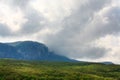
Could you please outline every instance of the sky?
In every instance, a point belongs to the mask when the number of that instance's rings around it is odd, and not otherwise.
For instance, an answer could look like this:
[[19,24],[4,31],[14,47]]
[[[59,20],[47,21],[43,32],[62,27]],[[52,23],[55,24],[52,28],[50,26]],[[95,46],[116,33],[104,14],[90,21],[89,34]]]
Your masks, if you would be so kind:
[[47,45],[51,51],[53,51],[58,54],[66,56],[70,58],[79,60],[84,61],[92,61],[97,62],[110,61],[117,64],[120,64],[120,11],[120,1],[118,0],[0,0],[0,42],[8,42],[21,41],[28,40],[37,41],[43,43]]

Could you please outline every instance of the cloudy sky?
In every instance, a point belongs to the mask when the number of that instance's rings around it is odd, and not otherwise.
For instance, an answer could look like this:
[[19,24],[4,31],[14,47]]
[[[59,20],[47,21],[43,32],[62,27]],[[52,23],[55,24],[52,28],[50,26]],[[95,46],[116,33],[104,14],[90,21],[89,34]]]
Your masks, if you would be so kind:
[[120,1],[118,0],[0,0],[0,42],[8,42],[29,40],[38,41],[46,44],[50,49],[51,50],[55,51],[57,54],[64,55],[70,58],[86,61],[111,61],[115,63],[120,64],[120,11]]

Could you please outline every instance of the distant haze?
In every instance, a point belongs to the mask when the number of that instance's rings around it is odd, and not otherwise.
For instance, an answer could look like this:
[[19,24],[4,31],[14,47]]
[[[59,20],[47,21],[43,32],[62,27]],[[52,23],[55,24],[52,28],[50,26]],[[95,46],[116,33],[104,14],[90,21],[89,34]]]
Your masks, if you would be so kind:
[[115,63],[120,64],[120,11],[120,0],[0,0],[0,41],[3,42],[7,42],[20,41],[29,40],[36,41],[44,43],[53,51],[59,54],[64,55],[70,58],[81,60],[90,61],[110,61]]

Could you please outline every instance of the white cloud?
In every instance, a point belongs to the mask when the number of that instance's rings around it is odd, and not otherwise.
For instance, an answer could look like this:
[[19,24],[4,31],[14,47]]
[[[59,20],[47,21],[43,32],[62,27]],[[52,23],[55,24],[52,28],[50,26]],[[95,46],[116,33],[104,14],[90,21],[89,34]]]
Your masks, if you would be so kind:
[[16,9],[10,8],[11,7],[5,4],[1,3],[0,6],[0,23],[5,24],[9,27],[9,29],[13,30],[11,31],[16,31],[20,29],[22,25],[22,24],[26,22],[26,18],[25,20],[24,15],[22,12],[20,8],[14,8]]
[[[1,41],[6,41],[27,40],[36,40],[42,42],[43,42],[49,46],[51,50],[53,50],[57,53],[63,55],[65,55],[72,58],[78,58],[81,60],[87,60],[92,61],[96,60],[97,61],[101,61],[105,60],[112,61],[118,63],[119,63],[119,46],[116,42],[120,43],[119,40],[118,36],[114,36],[120,32],[120,22],[119,24],[120,18],[120,1],[116,0],[83,0],[85,1],[79,0],[0,0],[0,30]],[[91,42],[97,41],[95,40],[98,40],[96,44],[98,46],[95,46],[91,45]],[[111,36],[106,36],[106,35],[110,35]],[[109,53],[109,57],[107,57],[108,55]]]
[[95,46],[101,48],[105,48],[108,52],[104,55],[105,56],[97,60],[100,61],[111,61],[118,64],[119,63],[120,65],[119,57],[120,59],[120,52],[119,54],[120,50],[120,36],[118,35],[106,35],[106,36],[99,39],[94,42],[94,44]]
[[79,0],[73,0],[75,1],[71,0],[67,1],[68,0],[35,0],[37,1],[32,0],[30,3],[32,7],[33,5],[33,9],[34,7],[38,12],[42,13],[42,15],[46,17],[49,21],[53,21],[60,20],[64,18],[69,16],[70,15],[71,15],[72,10],[74,10],[78,4],[80,4],[84,3],[84,2],[88,0],[85,0],[80,3],[79,2]]

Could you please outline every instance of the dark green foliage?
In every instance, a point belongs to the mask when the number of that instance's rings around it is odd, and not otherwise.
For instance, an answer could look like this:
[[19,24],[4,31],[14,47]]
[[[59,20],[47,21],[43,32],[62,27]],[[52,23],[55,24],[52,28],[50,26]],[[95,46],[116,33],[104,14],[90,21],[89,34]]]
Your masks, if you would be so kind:
[[39,62],[33,62],[23,61],[13,60],[3,59],[1,60],[0,61],[0,80],[120,80],[120,66],[118,65],[108,65],[93,63],[76,62],[75,63],[63,62],[47,62],[43,61]]

